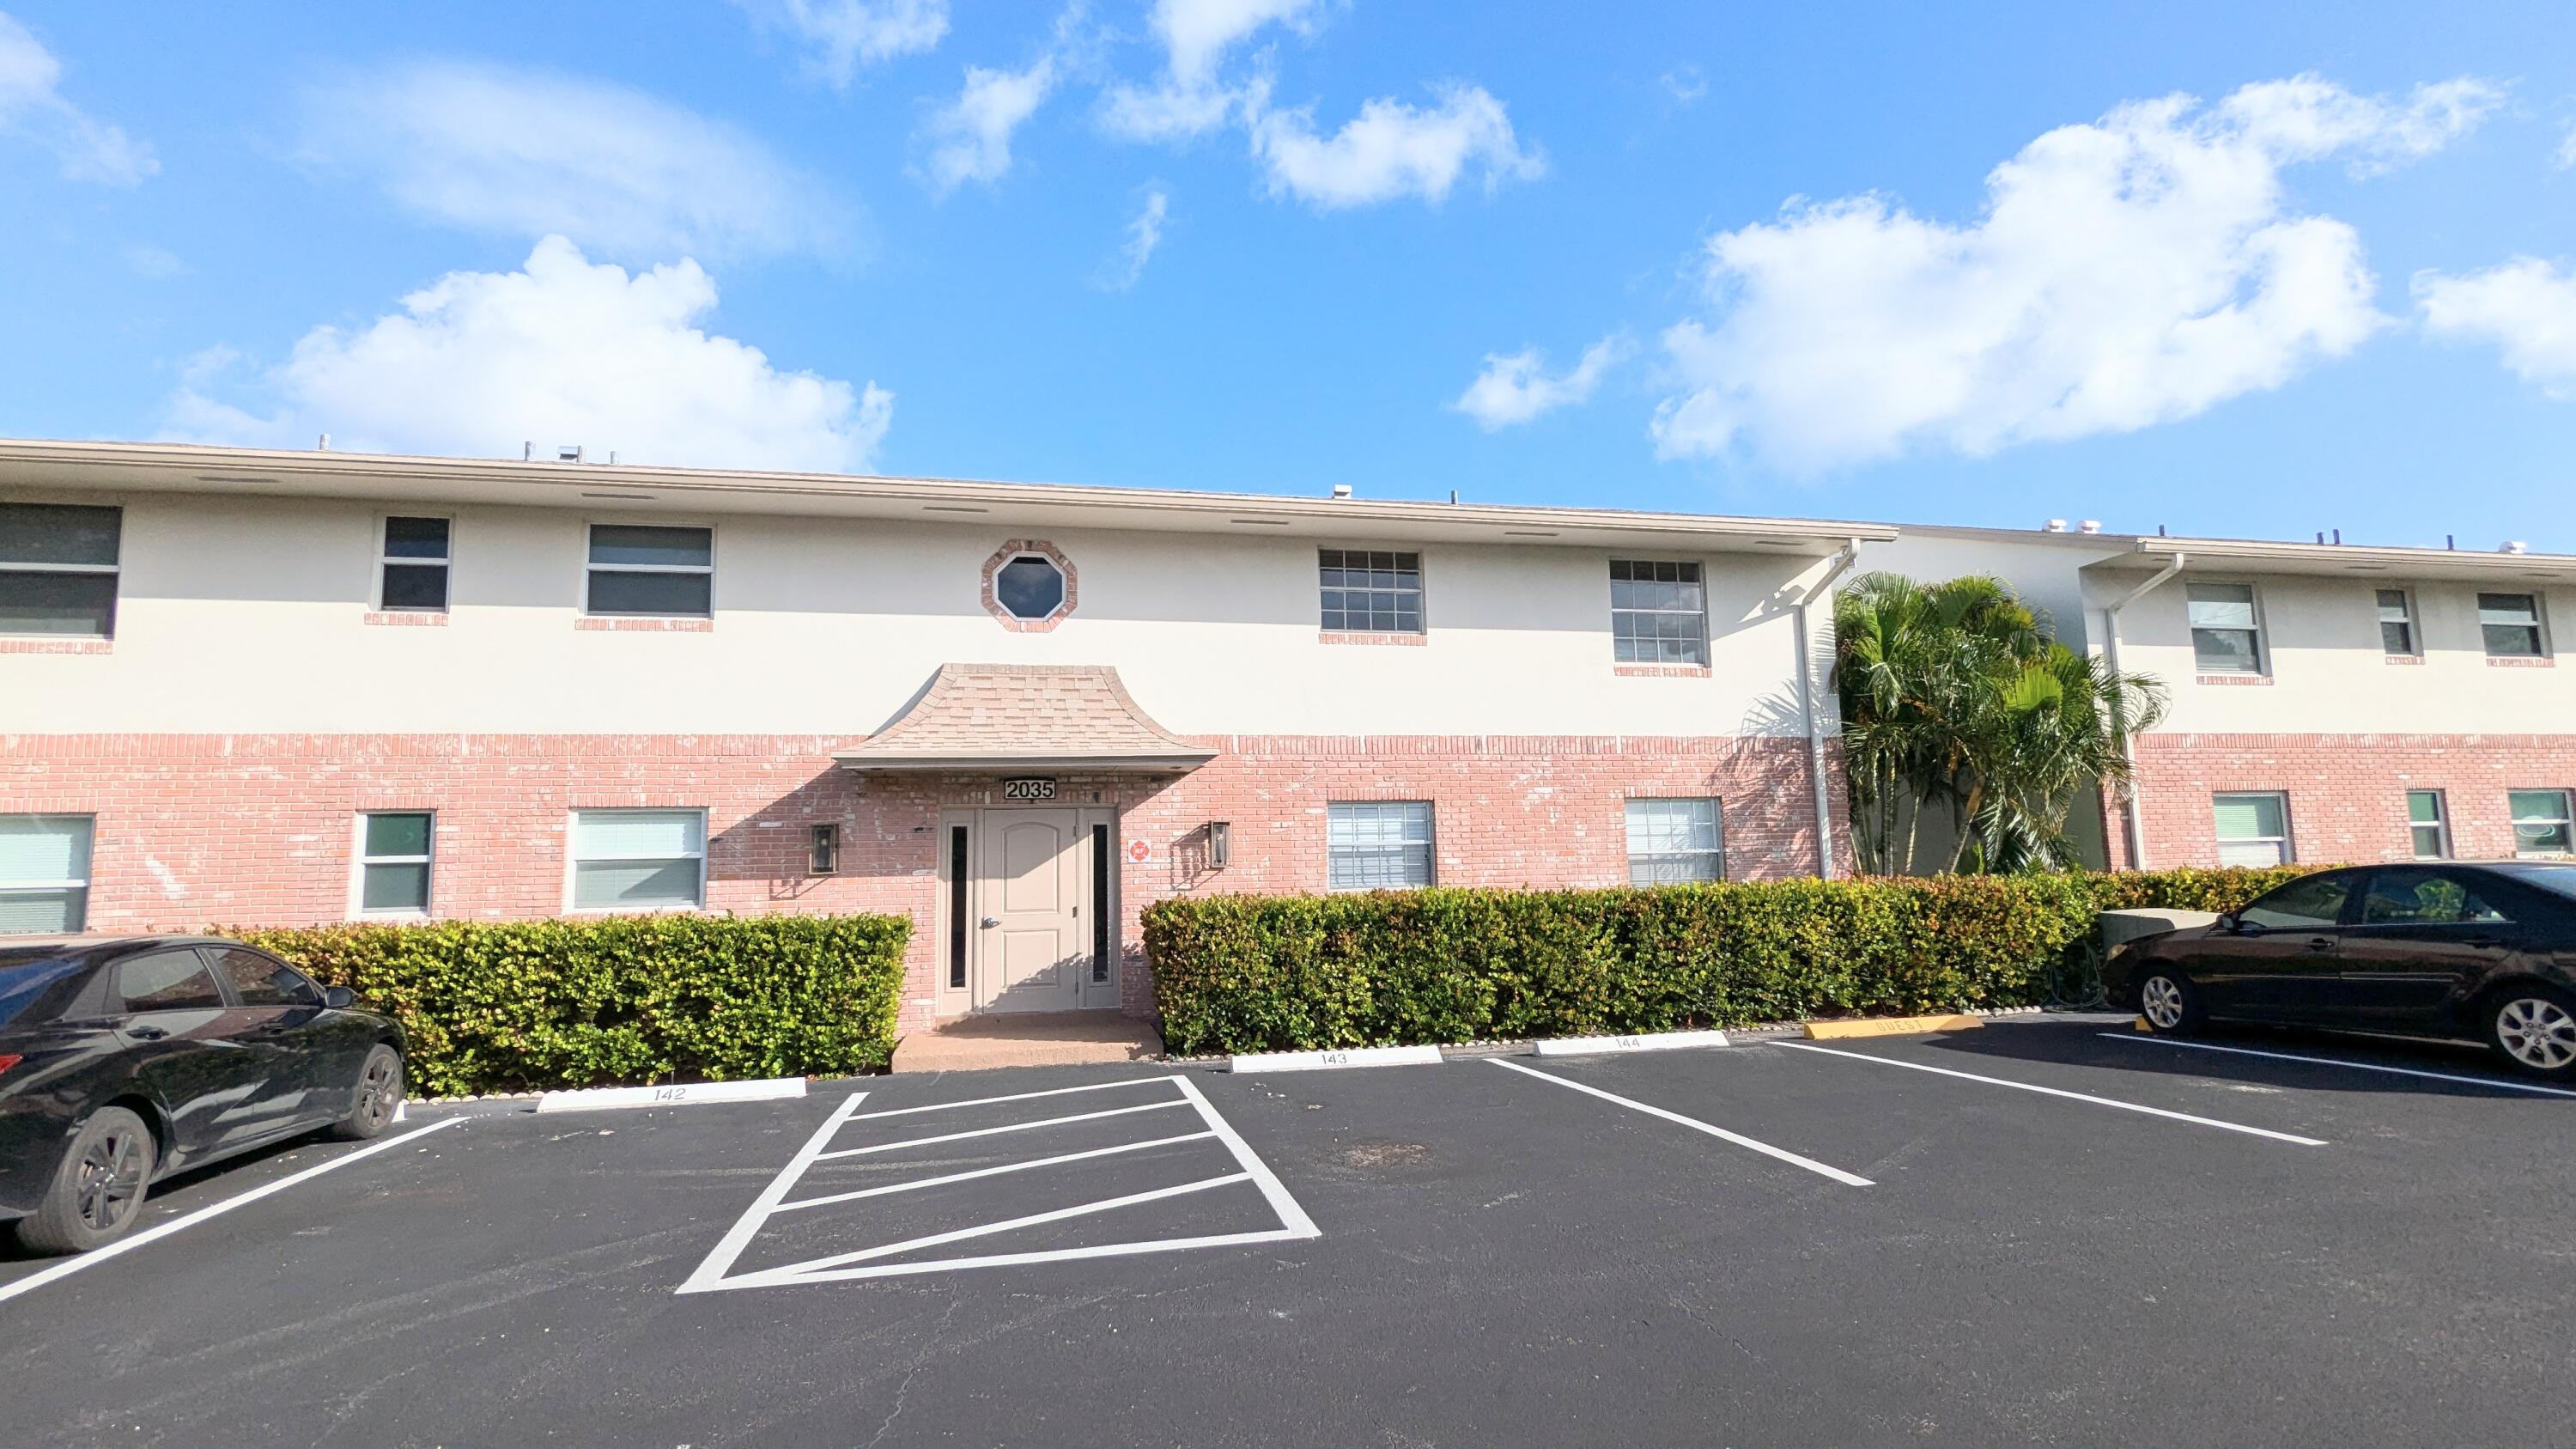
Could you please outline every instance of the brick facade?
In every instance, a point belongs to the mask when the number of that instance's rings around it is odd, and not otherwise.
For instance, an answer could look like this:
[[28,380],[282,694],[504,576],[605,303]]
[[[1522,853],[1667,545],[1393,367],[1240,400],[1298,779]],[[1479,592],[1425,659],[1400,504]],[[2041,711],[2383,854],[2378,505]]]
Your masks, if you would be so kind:
[[[2509,857],[2514,847],[2506,794],[2519,789],[2576,789],[2576,735],[2214,734],[2157,733],[2136,740],[2139,797],[2149,867],[2215,866],[2219,861],[2212,796],[2228,792],[2278,791],[2288,795],[2289,828],[2296,859],[2316,864],[2377,862],[2411,857],[2406,795],[2411,789],[2444,791],[2454,856],[2465,859]],[[2108,814],[2113,868],[2129,868],[2126,823],[2115,805]]]
[[[905,996],[905,1029],[927,1024],[939,957],[939,810],[1000,802],[997,771],[970,775],[852,774],[829,758],[865,737],[797,736],[203,735],[58,736],[0,736],[0,812],[64,812],[96,816],[88,926],[93,931],[322,922],[349,915],[357,814],[385,810],[436,811],[433,913],[453,919],[516,919],[563,912],[569,810],[671,805],[708,809],[708,909],[737,911],[899,911],[918,921]],[[1151,901],[1186,892],[1304,892],[1324,889],[1326,801],[1421,798],[1434,804],[1438,880],[1447,885],[1602,886],[1626,880],[1623,801],[1630,796],[1716,796],[1724,802],[1729,875],[1747,880],[1815,873],[1813,786],[1803,739],[1447,736],[1348,737],[1220,736],[1194,739],[1218,757],[1183,777],[1058,773],[1058,805],[1111,805],[1121,810],[1123,1006],[1140,1016],[1152,1005],[1135,922]],[[811,825],[840,825],[841,869],[828,877],[808,873]],[[1233,864],[1221,873],[1205,869],[1206,824],[1230,822]],[[1837,854],[1848,869],[1848,834],[1835,788]],[[1140,839],[1150,852],[1140,865],[1124,855]]]

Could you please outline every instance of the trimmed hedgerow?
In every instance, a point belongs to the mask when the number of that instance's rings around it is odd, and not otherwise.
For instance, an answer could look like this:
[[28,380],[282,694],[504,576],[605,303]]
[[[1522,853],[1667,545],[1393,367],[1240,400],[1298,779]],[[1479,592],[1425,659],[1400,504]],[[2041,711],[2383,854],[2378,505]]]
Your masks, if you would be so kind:
[[902,917],[773,915],[749,917],[654,915],[487,923],[355,924],[222,931],[276,953],[323,984],[347,986],[367,1006],[400,1019],[407,1033],[410,1081],[426,1095],[660,1082],[860,1073],[884,1068],[892,1051],[910,921]]
[[2098,875],[1971,876],[1831,882],[1818,880],[1571,891],[1444,889],[1305,897],[1224,896],[1163,900],[1146,910],[1143,929],[1167,1045],[1178,1052],[1284,1050],[1663,1030],[1869,1013],[1906,1013],[2035,1004],[2048,997],[2052,975],[2096,939],[2097,910],[2148,906],[2229,912],[2299,871],[2284,868]]

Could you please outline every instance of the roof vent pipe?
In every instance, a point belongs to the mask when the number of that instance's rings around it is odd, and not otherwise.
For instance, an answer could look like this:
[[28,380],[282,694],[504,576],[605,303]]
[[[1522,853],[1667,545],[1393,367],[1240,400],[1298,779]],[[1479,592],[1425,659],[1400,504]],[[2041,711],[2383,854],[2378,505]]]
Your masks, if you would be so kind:
[[2066,520],[2061,518],[2051,518],[2045,524],[2044,531],[2051,533],[2065,533],[2067,526]]
[[2089,535],[2100,534],[2102,527],[2101,521],[2092,519],[2088,519],[2080,521],[2079,528],[2081,533]]
[[565,463],[576,463],[583,460],[583,448],[579,445],[559,445],[557,452],[558,461]]
[[320,434],[317,443],[317,451],[330,451],[330,435],[326,432]]
[[1347,484],[1333,484],[1330,490],[1330,496],[1335,499],[1348,499],[1352,497],[1352,486]]
[[2332,531],[2332,542],[2339,547],[2343,541],[2340,534],[2340,529],[2337,528]]
[[2500,552],[2517,555],[2527,552],[2527,545],[2525,541],[2517,540],[2511,540],[2502,545]]

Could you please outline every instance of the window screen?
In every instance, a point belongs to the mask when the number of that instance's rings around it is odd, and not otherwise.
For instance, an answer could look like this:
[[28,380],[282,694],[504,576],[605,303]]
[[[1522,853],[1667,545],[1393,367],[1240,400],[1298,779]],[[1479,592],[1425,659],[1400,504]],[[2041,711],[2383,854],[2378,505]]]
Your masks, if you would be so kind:
[[2412,854],[2419,859],[2441,859],[2450,856],[2446,803],[2442,792],[2437,790],[2417,790],[2406,793]]
[[1328,804],[1328,886],[1335,890],[1397,889],[1428,886],[1433,883],[1432,808],[1428,802],[1360,802]]
[[425,914],[429,912],[433,842],[433,816],[427,812],[384,812],[365,815],[361,823],[359,909],[362,914]]
[[1420,633],[1424,631],[1419,553],[1320,549],[1321,629],[1331,632]]
[[2416,631],[2411,596],[2404,589],[2383,589],[2376,591],[2377,611],[2384,651],[2387,655],[2413,655],[2416,651]]
[[2545,653],[2537,597],[2530,594],[2479,593],[2477,597],[2482,635],[2486,653],[2492,657],[2540,657]]
[[2254,590],[2250,584],[2192,584],[2187,587],[2187,602],[2197,669],[2202,673],[2261,673],[2262,661]]
[[2576,839],[2571,838],[2570,798],[2568,792],[2557,790],[2517,790],[2508,793],[2517,856],[2557,856],[2576,853]]
[[702,903],[706,813],[695,809],[624,809],[575,811],[573,907],[580,910],[649,910],[695,908]]
[[114,507],[24,503],[0,503],[0,635],[107,638],[114,632],[122,510]]
[[2278,793],[2239,793],[2214,796],[2219,861],[2223,867],[2260,867],[2280,865],[2292,859],[2286,816],[2286,797]]
[[448,606],[450,521],[440,517],[390,517],[385,520],[380,583],[380,608],[390,612],[444,612]]
[[587,607],[589,614],[666,617],[707,617],[711,615],[712,530],[707,528],[595,524],[590,531]]
[[1704,665],[1707,661],[1705,596],[1699,562],[1612,560],[1610,566],[1614,642],[1617,662]]
[[72,934],[84,929],[94,820],[86,816],[16,814],[0,816],[0,934]]
[[1714,799],[1631,799],[1625,806],[1626,842],[1631,884],[1656,885],[1720,880],[1724,878],[1720,803]]

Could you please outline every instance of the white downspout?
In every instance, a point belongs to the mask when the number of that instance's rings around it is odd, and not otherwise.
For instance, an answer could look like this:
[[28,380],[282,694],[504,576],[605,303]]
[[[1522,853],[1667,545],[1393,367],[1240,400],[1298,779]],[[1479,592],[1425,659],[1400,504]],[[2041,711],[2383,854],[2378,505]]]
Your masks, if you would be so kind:
[[[2186,565],[2188,554],[2175,552],[2166,567],[2104,608],[2106,662],[2115,676],[2120,673],[2119,642],[2119,615],[2125,607],[2174,578]],[[2130,870],[2146,869],[2144,831],[2135,782],[2136,765],[2133,741],[2125,727],[2121,734],[2121,751],[2130,771],[2130,778],[2122,787],[2122,803],[2129,846]]]
[[1852,538],[1832,558],[1833,566],[1799,601],[1793,612],[1794,643],[1802,720],[1807,739],[1815,814],[1819,878],[1832,879],[1835,873],[1830,816],[1830,793],[1825,767],[1825,743],[1819,727],[1818,691],[1811,641],[1810,610],[1819,600],[1830,601],[1836,584],[1857,562],[1861,539]]

